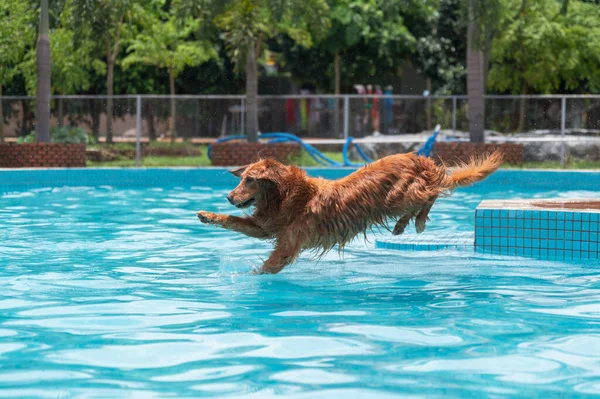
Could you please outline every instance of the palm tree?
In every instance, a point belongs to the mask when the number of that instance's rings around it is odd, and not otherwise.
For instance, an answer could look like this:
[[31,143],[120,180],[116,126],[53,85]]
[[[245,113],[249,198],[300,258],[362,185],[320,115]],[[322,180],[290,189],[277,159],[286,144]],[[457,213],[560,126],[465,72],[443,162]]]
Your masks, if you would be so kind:
[[225,39],[238,72],[246,71],[246,126],[249,142],[257,142],[259,129],[257,112],[258,80],[258,59],[261,54],[261,46],[265,40],[279,34],[286,34],[302,46],[310,46],[314,35],[321,36],[329,25],[327,14],[329,8],[326,0],[205,0],[201,2],[194,0],[176,0],[174,4],[178,14],[182,16],[194,15],[204,22],[215,20],[217,27],[224,32]]
[[485,139],[484,133],[485,111],[485,103],[484,96],[485,92],[484,81],[484,54],[478,40],[479,28],[480,21],[478,21],[476,10],[478,6],[478,0],[468,0],[468,16],[467,47],[467,81],[468,103],[469,129],[471,142],[483,142]]
[[[485,101],[484,97],[492,42],[502,30],[503,15],[508,11],[506,2],[502,0],[467,0],[468,25],[467,30],[467,84],[469,115],[469,126],[470,138],[472,142],[481,142],[485,140],[484,134],[485,116]],[[522,0],[523,6],[527,0]]]
[[113,117],[113,104],[114,70],[122,40],[121,35],[126,29],[126,25],[129,20],[128,16],[137,12],[142,5],[132,0],[104,0],[100,1],[78,0],[68,0],[67,5],[72,7],[73,27],[77,37],[83,39],[90,39],[97,43],[99,53],[105,54],[106,60],[106,85],[107,91],[106,114],[106,141],[111,144],[113,137],[112,121]]
[[128,48],[129,54],[123,61],[124,68],[133,63],[142,63],[167,69],[169,75],[171,102],[171,116],[169,122],[169,129],[172,143],[176,136],[175,120],[176,116],[175,91],[175,79],[183,70],[186,66],[196,66],[218,57],[217,50],[208,42],[187,40],[198,28],[198,21],[189,18],[185,20],[182,26],[178,26],[173,16],[163,21],[151,15],[146,15],[146,28],[135,37]]
[[39,30],[37,45],[37,81],[36,104],[36,142],[50,142],[49,128],[50,120],[50,101],[51,79],[51,60],[49,36],[49,23],[48,0],[41,0],[41,6]]

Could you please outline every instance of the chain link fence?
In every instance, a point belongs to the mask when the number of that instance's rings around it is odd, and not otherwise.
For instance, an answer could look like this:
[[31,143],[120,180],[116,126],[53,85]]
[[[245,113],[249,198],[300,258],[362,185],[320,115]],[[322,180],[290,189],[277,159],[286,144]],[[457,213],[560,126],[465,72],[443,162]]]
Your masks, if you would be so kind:
[[[53,96],[51,103],[51,128],[74,127],[84,129],[95,144],[90,146],[90,158],[94,160],[94,147],[99,151],[98,160],[111,157],[107,148],[120,148],[114,158],[129,160],[142,156],[159,156],[169,152],[161,142],[177,142],[178,150],[170,149],[174,156],[201,154],[199,147],[224,136],[242,134],[245,130],[245,96],[113,96],[111,121],[107,120],[108,96]],[[442,125],[441,141],[468,141],[468,104],[466,96],[340,95],[287,95],[283,96],[259,96],[258,105],[259,126],[262,132],[289,132],[313,143],[337,149],[347,137],[353,136],[363,143],[371,142],[381,146],[393,143],[405,145],[393,150],[408,150],[427,139],[436,123]],[[600,161],[600,96],[554,95],[508,96],[489,95],[485,97],[486,115],[486,142],[520,142],[525,148],[525,161],[540,162]],[[30,134],[35,128],[35,97],[1,97],[1,132],[6,141],[15,141]],[[107,140],[118,144],[106,147]]]

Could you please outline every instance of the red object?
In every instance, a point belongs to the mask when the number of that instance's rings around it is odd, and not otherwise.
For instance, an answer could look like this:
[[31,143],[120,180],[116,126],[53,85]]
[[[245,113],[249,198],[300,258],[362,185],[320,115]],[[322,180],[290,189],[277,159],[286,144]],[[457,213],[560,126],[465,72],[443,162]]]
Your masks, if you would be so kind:
[[381,95],[381,91],[377,91],[376,95],[373,100],[373,105],[371,110],[372,114],[373,128],[375,131],[379,131],[379,102],[380,100],[379,95]]
[[295,103],[294,99],[287,99],[285,104],[286,114],[286,125],[291,126],[295,125],[296,123],[296,114]]

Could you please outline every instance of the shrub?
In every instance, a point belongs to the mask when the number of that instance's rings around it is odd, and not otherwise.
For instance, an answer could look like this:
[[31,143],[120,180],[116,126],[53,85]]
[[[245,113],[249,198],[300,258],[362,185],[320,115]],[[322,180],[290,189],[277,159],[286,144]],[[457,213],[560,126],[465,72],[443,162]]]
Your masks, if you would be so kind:
[[[51,143],[60,143],[83,144],[94,144],[94,138],[89,136],[83,128],[71,126],[64,126],[62,127],[55,127],[50,129]],[[35,143],[35,130],[27,135],[18,138],[17,143]]]

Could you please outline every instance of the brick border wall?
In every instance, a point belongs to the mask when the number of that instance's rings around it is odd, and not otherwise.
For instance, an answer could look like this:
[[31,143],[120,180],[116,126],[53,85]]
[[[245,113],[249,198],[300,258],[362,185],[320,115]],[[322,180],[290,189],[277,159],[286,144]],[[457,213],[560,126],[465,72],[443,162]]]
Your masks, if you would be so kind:
[[273,158],[281,162],[288,162],[291,157],[300,157],[301,149],[298,144],[280,143],[266,144],[268,143],[258,143],[237,142],[233,143],[214,143],[211,148],[212,166],[240,166],[255,162],[261,158]]
[[503,150],[505,163],[513,165],[523,164],[524,160],[524,147],[522,144],[510,143],[494,144],[496,143],[480,143],[458,142],[438,142],[433,145],[432,158],[440,160],[449,165],[453,165],[460,162],[467,162],[474,156],[486,154],[498,149]]
[[7,143],[2,143],[0,146],[0,167],[5,168],[46,167],[86,167],[86,144],[48,143],[29,143],[25,144]]

